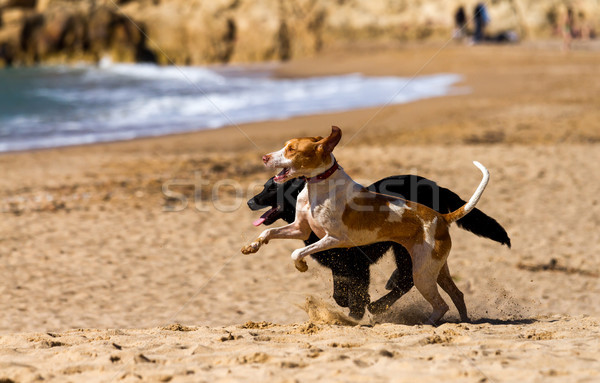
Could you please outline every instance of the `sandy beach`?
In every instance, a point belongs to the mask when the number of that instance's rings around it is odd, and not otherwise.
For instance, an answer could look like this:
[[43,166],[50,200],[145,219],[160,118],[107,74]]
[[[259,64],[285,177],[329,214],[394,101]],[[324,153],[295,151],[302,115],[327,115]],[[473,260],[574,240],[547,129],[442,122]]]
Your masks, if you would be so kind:
[[[599,335],[600,309],[600,178],[600,140],[597,71],[600,53],[596,48],[561,52],[559,43],[525,44],[518,46],[419,46],[346,48],[283,64],[275,71],[281,78],[361,72],[369,75],[462,74],[459,94],[406,104],[227,127],[216,130],[131,141],[0,155],[0,293],[0,382],[217,381],[406,381],[497,382],[596,381],[600,378]],[[250,224],[259,215],[244,204],[273,173],[263,167],[259,156],[278,148],[291,137],[328,134],[331,125],[339,125],[345,134],[334,154],[349,175],[365,184],[393,174],[419,174],[468,198],[481,179],[471,161],[478,160],[491,171],[491,180],[478,207],[506,227],[513,244],[512,250],[453,227],[450,270],[465,298],[473,323],[458,323],[458,314],[453,306],[438,328],[422,324],[431,308],[414,289],[381,316],[366,315],[362,322],[344,325],[346,310],[334,305],[330,271],[309,260],[309,271],[299,274],[289,257],[299,241],[273,241],[256,255],[243,256],[239,250],[263,230]],[[371,298],[383,296],[385,282],[394,269],[388,256],[372,267]]]

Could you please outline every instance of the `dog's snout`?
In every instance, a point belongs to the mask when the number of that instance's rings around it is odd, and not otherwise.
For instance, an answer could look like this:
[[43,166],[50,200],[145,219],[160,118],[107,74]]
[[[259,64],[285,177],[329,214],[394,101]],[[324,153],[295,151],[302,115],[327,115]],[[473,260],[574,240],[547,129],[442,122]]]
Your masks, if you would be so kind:
[[269,161],[271,158],[271,157],[268,153],[267,155],[263,155],[262,159],[264,164],[266,165]]

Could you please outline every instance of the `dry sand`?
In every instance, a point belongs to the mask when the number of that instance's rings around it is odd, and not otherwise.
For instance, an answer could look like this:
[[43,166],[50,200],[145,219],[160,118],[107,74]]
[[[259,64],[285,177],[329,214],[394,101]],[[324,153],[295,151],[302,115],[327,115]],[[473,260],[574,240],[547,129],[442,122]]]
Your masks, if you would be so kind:
[[[600,307],[600,202],[600,139],[597,71],[600,53],[595,51],[560,52],[552,47],[448,47],[437,54],[438,47],[342,51],[284,65],[278,70],[281,77],[361,71],[373,75],[412,75],[433,58],[421,73],[454,72],[463,74],[472,93],[408,104],[231,127],[213,131],[128,142],[2,155],[0,159],[0,293],[0,381],[223,381],[407,381],[598,381],[600,377],[599,337]],[[346,313],[333,303],[330,272],[309,259],[309,272],[297,273],[289,256],[298,241],[273,241],[256,255],[244,256],[238,250],[261,231],[250,224],[257,215],[243,205],[246,198],[272,174],[261,167],[259,155],[278,148],[286,138],[307,134],[326,134],[333,123],[344,128],[344,137],[336,152],[341,165],[356,179],[368,182],[393,174],[418,173],[468,198],[481,177],[470,161],[477,159],[491,169],[492,179],[478,207],[502,223],[514,242],[511,250],[453,227],[453,250],[449,259],[450,270],[463,292],[474,323],[459,324],[454,306],[438,328],[420,325],[431,309],[414,290],[381,316],[367,316],[357,325],[339,325]],[[383,287],[393,268],[387,257],[372,268],[372,298],[385,294]],[[162,193],[164,184],[187,197],[187,207]],[[245,191],[237,198],[233,192],[236,185]],[[214,189],[221,199],[215,202],[209,198]]]

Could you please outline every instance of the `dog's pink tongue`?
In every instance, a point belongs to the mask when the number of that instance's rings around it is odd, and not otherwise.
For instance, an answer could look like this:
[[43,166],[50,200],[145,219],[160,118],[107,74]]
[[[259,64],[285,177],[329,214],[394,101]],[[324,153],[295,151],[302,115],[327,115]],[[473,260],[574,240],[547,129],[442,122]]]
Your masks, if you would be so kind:
[[259,218],[253,222],[254,227],[255,226],[259,226],[266,221],[266,220],[270,214],[277,210],[277,207],[273,207],[266,212]]

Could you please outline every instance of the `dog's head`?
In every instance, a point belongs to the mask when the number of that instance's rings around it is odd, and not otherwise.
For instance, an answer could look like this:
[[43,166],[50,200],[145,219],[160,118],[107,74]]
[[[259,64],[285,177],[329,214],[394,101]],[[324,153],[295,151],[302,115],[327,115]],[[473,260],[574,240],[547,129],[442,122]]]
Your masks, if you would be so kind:
[[274,177],[274,181],[278,183],[282,183],[294,178],[301,177],[312,177],[325,171],[331,164],[331,155],[333,150],[340,140],[342,135],[340,127],[332,126],[332,131],[329,137],[323,138],[319,136],[315,137],[311,137],[297,138],[289,140],[281,150],[263,156],[264,165],[270,168],[282,168],[282,170],[278,175]]
[[250,209],[254,211],[269,208],[261,217],[253,222],[256,227],[262,224],[269,225],[281,218],[288,223],[294,222],[295,217],[297,196],[303,188],[305,184],[304,179],[293,179],[283,183],[276,183],[273,176],[264,185],[263,190],[247,202]]

